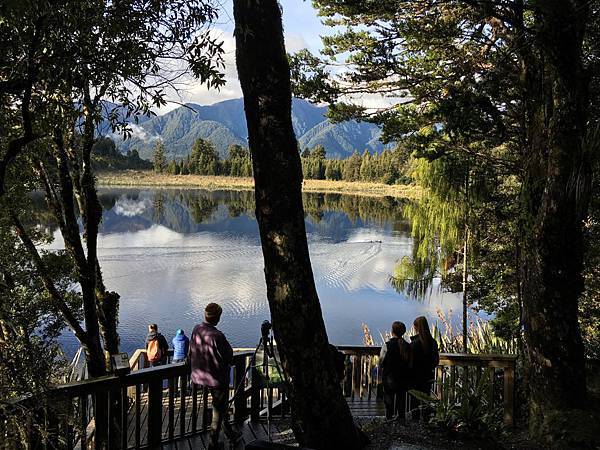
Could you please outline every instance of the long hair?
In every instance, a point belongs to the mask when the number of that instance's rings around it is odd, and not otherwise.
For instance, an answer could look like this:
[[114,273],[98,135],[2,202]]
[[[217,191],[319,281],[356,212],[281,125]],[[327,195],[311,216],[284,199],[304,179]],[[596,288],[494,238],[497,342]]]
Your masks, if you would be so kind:
[[427,354],[431,352],[433,347],[433,340],[427,320],[424,316],[418,316],[414,321],[413,325],[416,333],[419,337],[421,341],[423,348],[424,352]]
[[398,339],[398,344],[400,356],[403,360],[407,360],[409,355],[407,353],[405,342],[403,336],[406,331],[406,327],[404,323],[399,321],[395,321],[392,325],[392,332]]

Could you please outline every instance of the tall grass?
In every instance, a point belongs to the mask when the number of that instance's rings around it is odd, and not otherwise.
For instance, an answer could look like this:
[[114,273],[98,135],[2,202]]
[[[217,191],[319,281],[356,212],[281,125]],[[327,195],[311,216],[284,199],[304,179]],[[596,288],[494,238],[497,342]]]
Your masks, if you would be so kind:
[[[488,322],[475,315],[471,315],[470,319],[470,323],[467,335],[468,339],[468,352],[475,354],[517,354],[518,348],[516,339],[508,340],[499,337],[495,335],[491,326]],[[445,353],[462,353],[463,349],[462,344],[462,334],[460,329],[452,324],[451,317],[453,312],[450,309],[446,315],[438,306],[436,313],[438,318],[431,328],[432,335],[439,345],[440,352]],[[374,340],[371,332],[367,324],[363,322],[362,325],[364,337],[363,342],[365,346],[370,346],[374,345]],[[391,336],[389,331],[379,332],[381,344],[388,340]],[[414,335],[414,329],[411,328],[409,335]]]

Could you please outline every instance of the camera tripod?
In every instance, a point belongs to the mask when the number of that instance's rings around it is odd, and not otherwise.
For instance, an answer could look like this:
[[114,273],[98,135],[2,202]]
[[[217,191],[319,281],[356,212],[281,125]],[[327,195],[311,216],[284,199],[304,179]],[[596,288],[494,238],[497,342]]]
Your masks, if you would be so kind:
[[[257,369],[256,357],[260,349],[263,348],[263,359],[260,365],[265,382],[265,387],[267,391],[267,432],[268,440],[272,442],[271,433],[271,416],[272,394],[271,384],[269,373],[269,358],[274,362],[276,371],[283,382],[281,385],[285,393],[287,380],[282,370],[274,349],[274,340],[271,331],[273,325],[266,319],[261,325],[261,337],[252,355],[249,363],[244,372],[243,376],[239,378],[238,384],[235,388],[233,397],[228,402],[232,403],[240,392],[240,388],[243,387],[246,376],[251,369]],[[253,376],[258,372],[254,371]],[[257,381],[253,379],[253,383]]]

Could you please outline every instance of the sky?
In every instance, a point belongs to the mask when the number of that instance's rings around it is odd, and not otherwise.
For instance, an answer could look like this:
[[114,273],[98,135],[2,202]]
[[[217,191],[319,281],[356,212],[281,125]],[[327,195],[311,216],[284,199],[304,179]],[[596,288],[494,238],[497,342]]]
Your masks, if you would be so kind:
[[[237,76],[235,64],[235,43],[233,35],[234,28],[233,13],[233,0],[221,0],[221,9],[219,18],[213,26],[215,32],[224,42],[226,68],[225,69],[226,85],[219,90],[209,89],[192,80],[173,100],[184,103],[195,103],[205,105],[233,98],[240,98],[242,95]],[[283,20],[286,49],[290,54],[306,48],[316,53],[321,47],[320,35],[326,34],[326,29],[322,24],[310,0],[280,0],[283,11]],[[180,105],[173,103],[160,110],[159,115]]]

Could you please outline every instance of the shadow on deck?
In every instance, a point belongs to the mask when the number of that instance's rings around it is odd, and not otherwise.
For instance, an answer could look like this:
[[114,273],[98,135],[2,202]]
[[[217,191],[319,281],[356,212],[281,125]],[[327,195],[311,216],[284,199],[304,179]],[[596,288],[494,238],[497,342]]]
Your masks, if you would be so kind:
[[[162,449],[178,449],[182,448],[203,449],[208,447],[208,430],[211,419],[211,400],[209,394],[206,398],[206,408],[203,407],[204,396],[200,399],[196,398],[197,406],[195,414],[182,414],[180,397],[173,401],[172,423],[171,421],[168,396],[163,398],[161,424],[162,429],[161,441],[168,442],[171,422],[174,430],[181,430],[182,416],[184,421],[184,438],[168,443],[162,443]],[[259,418],[254,420],[247,419],[240,422],[233,422],[232,426],[243,435],[237,443],[231,443],[222,431],[220,438],[224,440],[226,449],[243,449],[247,443],[257,440],[291,443],[295,442],[289,424],[287,409],[283,407],[281,399],[283,395],[273,388],[274,401],[271,414],[272,419],[269,423],[266,418],[266,408],[262,410]],[[128,411],[128,431],[127,448],[142,448],[148,446],[148,394],[143,394],[138,397],[140,401],[139,412],[134,401]],[[356,417],[383,417],[385,413],[383,401],[373,396],[369,398],[347,398],[351,413]],[[194,405],[194,394],[190,393],[184,400],[184,405]],[[265,406],[268,400],[265,396],[263,402]],[[137,420],[140,426],[135,426]],[[231,418],[234,411],[230,411]]]
[[[220,439],[224,444],[224,449],[237,450],[243,450],[248,443],[258,440],[269,441],[293,445],[296,443],[288,420],[280,416],[275,418],[269,423],[264,417],[257,421],[246,420],[241,423],[233,423],[232,427],[241,433],[241,437],[237,442],[231,442],[222,431]],[[347,400],[354,417],[380,417],[385,415],[383,401],[374,398],[370,400],[365,399]],[[162,444],[162,450],[185,450],[208,449],[208,430],[198,434],[181,439],[174,442]]]

